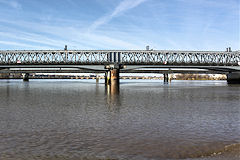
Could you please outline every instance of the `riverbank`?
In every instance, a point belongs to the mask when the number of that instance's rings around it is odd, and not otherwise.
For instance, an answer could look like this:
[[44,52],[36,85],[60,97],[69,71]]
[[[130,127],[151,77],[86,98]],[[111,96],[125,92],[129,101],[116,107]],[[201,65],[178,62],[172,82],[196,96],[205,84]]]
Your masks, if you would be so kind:
[[[227,80],[227,76],[225,75],[220,74],[218,75],[198,74],[169,74],[169,80]],[[106,78],[102,75],[94,75],[96,74],[90,75],[64,75],[38,74],[30,74],[29,77],[29,79],[104,79]],[[123,75],[121,76],[120,74],[120,79],[145,79],[162,80],[164,79],[163,76],[156,75],[154,76],[140,75],[134,76],[130,75],[130,76]],[[0,74],[0,79],[22,79],[24,75],[20,74]]]
[[[188,157],[181,158],[181,157],[174,159],[176,158],[170,158],[171,156],[168,158],[168,157],[160,159],[159,160],[205,160],[239,160],[240,158],[240,143],[236,143],[238,144],[234,144],[226,146],[221,150],[217,152],[211,153],[206,153],[202,155],[192,155]],[[23,160],[33,160],[31,159],[38,160],[125,160],[127,159],[117,158],[104,158],[93,156],[82,156],[84,157],[79,156],[71,155],[73,156],[55,155],[15,155],[7,154],[4,154],[0,155],[1,160],[16,160],[14,159]],[[133,159],[129,159],[126,160],[138,160],[135,158]],[[148,160],[144,158],[143,158],[142,160]]]

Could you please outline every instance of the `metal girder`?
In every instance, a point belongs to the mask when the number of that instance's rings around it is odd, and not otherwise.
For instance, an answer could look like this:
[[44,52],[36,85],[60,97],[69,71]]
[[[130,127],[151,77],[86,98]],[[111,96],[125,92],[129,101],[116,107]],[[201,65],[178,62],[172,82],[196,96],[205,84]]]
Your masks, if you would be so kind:
[[[166,70],[160,69],[158,70],[120,70],[120,73],[161,73],[159,74],[166,73],[195,73],[202,74],[200,73],[209,74],[225,74],[225,72],[217,71],[198,70]],[[31,73],[29,74],[38,73],[72,73],[104,73],[107,71],[102,71],[96,70],[98,71],[90,70],[2,70],[4,71],[0,71],[0,75],[2,73]]]
[[240,66],[240,51],[229,52],[221,51],[182,51],[160,50],[153,50],[149,51],[143,50],[14,50],[8,50],[4,51],[0,51],[0,65],[101,65],[115,63],[119,63],[127,65],[172,65],[211,66]]

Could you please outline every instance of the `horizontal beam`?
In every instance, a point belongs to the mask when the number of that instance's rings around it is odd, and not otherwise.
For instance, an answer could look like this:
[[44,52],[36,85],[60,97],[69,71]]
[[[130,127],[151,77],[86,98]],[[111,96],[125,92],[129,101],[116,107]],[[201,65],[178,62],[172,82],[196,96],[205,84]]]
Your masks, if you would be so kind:
[[151,53],[155,52],[168,53],[226,53],[224,52],[229,53],[240,52],[240,50],[236,51],[229,52],[225,51],[197,51],[191,50],[193,51],[185,50],[0,50],[0,54],[2,52],[8,53],[6,52],[19,53],[25,53],[34,52],[38,53],[55,52],[62,52],[66,53],[66,52],[70,53],[87,52],[103,52],[101,53],[108,52],[134,52]]
[[[229,71],[240,71],[240,66],[196,66],[186,65],[188,66],[180,65],[123,65],[123,68],[126,70],[146,69],[150,69],[165,68],[187,69],[198,69],[217,70],[225,70],[226,72]],[[97,71],[98,70],[106,70],[105,67],[105,65],[0,65],[0,70],[2,69],[17,68],[21,69],[22,68],[29,68],[48,69],[52,69],[56,68],[61,69],[65,68],[72,69],[93,70]]]
[[[161,73],[159,74],[166,73],[187,73],[204,74],[226,74],[226,72],[221,72],[201,70],[120,70],[120,73]],[[107,71],[100,71],[82,70],[8,70],[10,71],[4,70],[0,71],[0,73],[32,73],[30,74],[37,73],[104,73]]]
[[[195,72],[214,73],[226,73],[240,71],[240,67],[230,66],[218,67],[220,66],[175,66],[155,65],[124,65],[120,72],[125,73],[153,73],[166,72],[183,73],[188,72],[192,72],[197,73]],[[26,72],[33,73],[82,73],[103,73],[107,71],[107,69],[105,69],[104,65],[82,65],[84,66],[73,65],[67,66],[69,65],[55,65],[57,66],[47,65],[11,65],[7,66],[0,66],[0,73],[6,73],[11,72],[22,73]]]
[[219,51],[182,51],[160,50],[152,50],[148,51],[144,50],[65,50],[22,50],[24,51],[19,50],[17,51],[8,50],[4,51],[0,51],[0,65],[60,65],[106,65],[112,63],[116,63],[126,65],[173,65],[210,66],[240,66],[240,52],[238,51],[231,52]]

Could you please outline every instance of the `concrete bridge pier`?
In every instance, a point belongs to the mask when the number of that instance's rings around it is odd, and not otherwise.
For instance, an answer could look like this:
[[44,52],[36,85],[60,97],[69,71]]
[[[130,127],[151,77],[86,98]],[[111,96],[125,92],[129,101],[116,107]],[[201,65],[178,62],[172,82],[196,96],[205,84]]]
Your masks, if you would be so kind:
[[22,74],[23,80],[24,81],[29,81],[29,73],[24,73]]
[[111,83],[110,81],[111,86],[119,86],[119,78],[120,80],[119,73],[119,69],[112,69],[110,72],[110,77],[111,75],[110,79],[111,77]]
[[109,96],[114,96],[119,94],[119,69],[110,69],[112,70],[108,70],[105,74],[105,85],[108,97]]
[[98,77],[100,76],[96,75],[96,83],[99,83],[100,78]]
[[119,79],[120,79],[119,75],[120,69],[122,69],[123,68],[121,64],[108,64],[110,65],[105,65],[105,69],[108,69],[105,74],[105,84],[110,85],[119,85]]
[[164,78],[164,83],[168,83],[169,81],[169,75],[166,73],[163,74]]
[[99,77],[96,77],[96,83],[99,83]]
[[234,72],[227,74],[227,82],[230,84],[240,84],[240,72]]
[[105,72],[105,84],[108,85],[119,85],[119,69],[111,69]]
[[105,85],[110,85],[111,83],[111,70],[109,70],[105,72]]
[[119,93],[119,83],[120,75],[119,77],[120,69],[122,69],[122,65],[120,64],[110,64],[105,66],[105,69],[108,69],[105,74],[105,84],[108,89],[108,92],[109,90],[111,94],[115,95]]

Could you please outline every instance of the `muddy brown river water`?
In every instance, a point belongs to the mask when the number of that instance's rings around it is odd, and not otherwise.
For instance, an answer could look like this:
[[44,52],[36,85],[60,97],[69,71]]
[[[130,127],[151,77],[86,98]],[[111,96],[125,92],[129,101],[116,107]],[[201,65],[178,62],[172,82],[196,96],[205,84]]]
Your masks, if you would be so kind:
[[18,80],[0,80],[0,160],[29,160],[33,159],[40,160],[84,159],[89,160],[107,159],[126,160],[154,160],[177,159],[206,160],[229,159],[236,160],[240,159],[240,85],[229,85],[224,81],[174,81],[170,84],[165,84],[159,80],[121,80],[119,94],[109,94],[102,80],[98,85],[94,80],[32,80],[25,82]]

